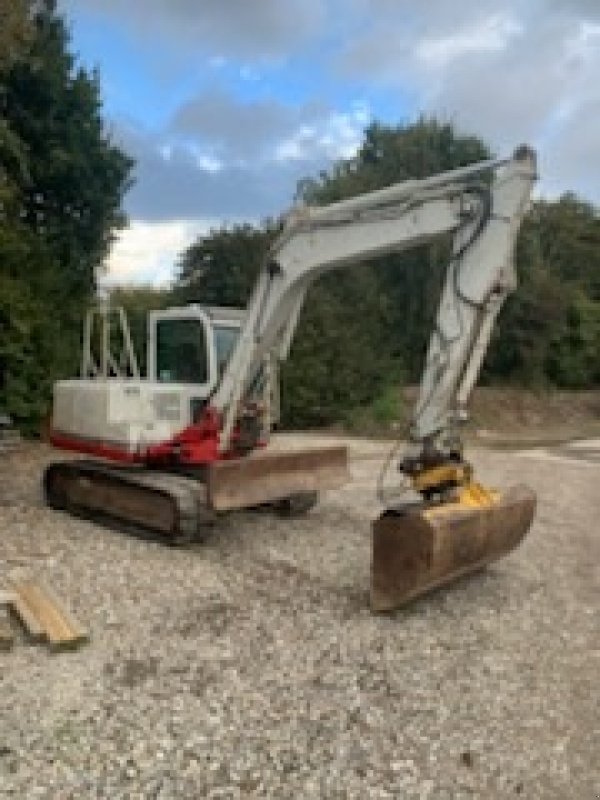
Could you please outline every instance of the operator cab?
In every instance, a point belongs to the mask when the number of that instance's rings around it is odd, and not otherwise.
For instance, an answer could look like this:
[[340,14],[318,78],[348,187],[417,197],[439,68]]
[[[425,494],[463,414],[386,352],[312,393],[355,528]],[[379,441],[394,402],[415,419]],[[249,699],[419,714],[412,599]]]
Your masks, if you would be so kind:
[[224,371],[238,339],[245,312],[239,309],[193,305],[149,313],[149,339],[147,374],[148,380],[160,383],[191,384],[199,395],[207,396],[217,385]]
[[189,424],[199,419],[208,398],[218,385],[238,339],[245,312],[230,308],[191,305],[150,312],[148,320],[148,354],[147,373],[148,381],[163,386],[176,385],[184,404],[189,410],[188,420],[180,420]]
[[145,378],[141,373],[124,309],[103,307],[91,309],[86,318],[80,378],[55,383],[52,430],[53,441],[63,448],[102,455],[106,451],[123,458],[132,457],[147,447],[167,441],[200,418],[208,400],[218,385],[238,339],[245,315],[243,310],[193,305],[150,312],[148,319],[147,368]]

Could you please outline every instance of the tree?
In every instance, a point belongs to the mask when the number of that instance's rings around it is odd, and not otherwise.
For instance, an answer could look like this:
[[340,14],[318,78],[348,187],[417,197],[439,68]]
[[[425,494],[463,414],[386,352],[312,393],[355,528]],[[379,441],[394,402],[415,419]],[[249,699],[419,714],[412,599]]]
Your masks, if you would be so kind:
[[582,388],[600,385],[600,220],[595,209],[569,192],[557,201],[540,201],[535,204],[521,229],[517,251],[518,291],[510,297],[500,318],[486,365],[484,378],[491,381],[506,380],[523,385],[553,385],[570,388]]
[[9,204],[15,199],[16,187],[7,174],[7,165],[12,164],[22,177],[26,177],[23,144],[9,126],[6,119],[6,111],[7,103],[5,78],[11,67],[24,56],[27,46],[30,42],[33,30],[32,21],[30,17],[28,0],[0,0],[0,200],[0,222],[6,213]]
[[174,303],[201,302],[207,304],[240,307],[247,305],[252,287],[276,234],[276,226],[268,221],[261,229],[248,224],[235,225],[230,228],[215,229],[192,244],[181,256],[178,268],[178,275],[173,294]]
[[[16,4],[22,15],[17,18],[28,32],[18,56],[11,57],[0,72],[0,95],[3,113],[0,142],[0,267],[4,287],[11,287],[0,298],[0,404],[22,424],[33,423],[47,409],[50,385],[57,376],[72,374],[77,367],[80,318],[95,289],[95,277],[110,244],[114,230],[125,222],[120,203],[128,184],[132,161],[113,145],[103,126],[98,75],[78,68],[70,51],[66,27],[52,0]],[[27,344],[37,331],[47,345],[42,356]],[[30,386],[33,380],[39,390],[18,392],[14,386]],[[19,298],[20,302],[8,302],[8,296]]]
[[0,73],[5,73],[13,63],[21,58],[32,36],[33,28],[31,21],[31,13],[33,6],[30,0],[0,0]]
[[[448,123],[422,117],[416,123],[391,127],[375,122],[368,127],[356,158],[336,165],[330,174],[323,174],[318,181],[305,183],[305,200],[310,203],[322,204],[337,201],[361,192],[382,188],[393,183],[411,179],[419,179],[489,158],[491,154],[485,143],[475,136],[460,134]],[[380,300],[372,314],[385,314],[384,341],[378,344],[390,352],[396,362],[401,363],[409,380],[417,380],[421,372],[425,350],[433,322],[445,269],[450,253],[450,236],[429,245],[412,249],[405,253],[389,255],[367,266],[379,288]],[[352,276],[340,276],[340,281],[353,280]]]

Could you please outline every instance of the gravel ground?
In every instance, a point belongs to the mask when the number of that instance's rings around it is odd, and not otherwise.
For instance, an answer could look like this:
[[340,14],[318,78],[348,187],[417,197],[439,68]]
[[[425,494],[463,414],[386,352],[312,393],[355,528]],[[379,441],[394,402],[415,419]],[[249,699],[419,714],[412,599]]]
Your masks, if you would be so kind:
[[518,550],[486,571],[390,616],[372,616],[368,609],[370,521],[378,511],[373,489],[385,445],[355,441],[352,446],[354,480],[346,489],[328,494],[319,507],[302,520],[284,521],[265,514],[238,513],[223,519],[205,542],[180,551],[42,508],[38,480],[51,451],[40,445],[27,445],[0,460],[0,585],[12,569],[27,569],[42,576],[67,600],[91,632],[91,643],[77,652],[52,655],[44,648],[19,641],[11,653],[0,653],[0,797],[31,798],[425,798],[546,798],[592,800],[600,794],[600,598],[599,475],[597,442],[586,448],[499,453],[479,448],[471,454],[483,478],[499,485],[525,480],[539,492],[539,509],[533,531]]

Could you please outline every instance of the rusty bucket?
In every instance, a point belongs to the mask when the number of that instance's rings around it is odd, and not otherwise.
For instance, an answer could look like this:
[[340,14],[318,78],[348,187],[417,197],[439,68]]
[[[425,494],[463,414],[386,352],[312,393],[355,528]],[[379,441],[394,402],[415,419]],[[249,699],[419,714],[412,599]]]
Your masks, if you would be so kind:
[[535,511],[536,499],[534,492],[526,486],[518,485],[509,489],[485,508],[468,508],[455,504],[443,505],[426,509],[418,508],[400,511],[386,510],[372,525],[371,606],[374,611],[391,611],[424,593],[468,573],[476,571],[506,554],[520,543],[531,525]]

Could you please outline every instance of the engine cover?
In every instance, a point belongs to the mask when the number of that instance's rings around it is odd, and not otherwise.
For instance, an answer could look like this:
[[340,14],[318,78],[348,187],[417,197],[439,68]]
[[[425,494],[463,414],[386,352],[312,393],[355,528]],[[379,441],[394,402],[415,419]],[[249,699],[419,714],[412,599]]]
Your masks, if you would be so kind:
[[170,439],[180,431],[191,424],[193,410],[205,399],[198,396],[197,387],[189,385],[116,378],[104,379],[93,378],[60,381],[55,385],[52,430],[58,436],[116,447],[132,453],[137,452]]

